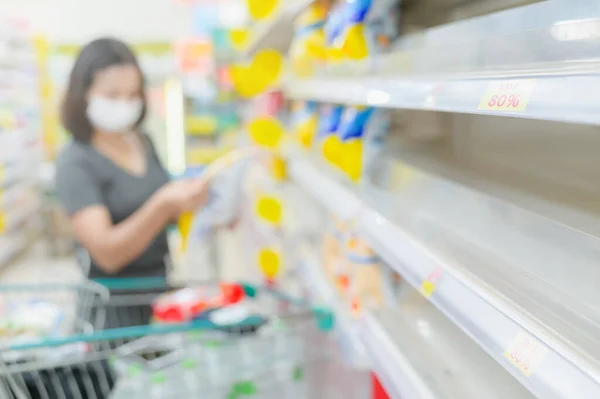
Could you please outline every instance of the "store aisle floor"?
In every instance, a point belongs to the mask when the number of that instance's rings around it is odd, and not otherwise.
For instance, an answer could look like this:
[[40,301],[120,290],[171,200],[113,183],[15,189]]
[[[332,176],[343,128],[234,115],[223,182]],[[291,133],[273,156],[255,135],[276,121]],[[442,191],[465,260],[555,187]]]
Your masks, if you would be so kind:
[[68,256],[56,258],[49,256],[46,246],[44,242],[39,242],[34,245],[25,253],[18,258],[10,265],[0,271],[0,283],[5,284],[27,284],[61,282],[74,282],[82,279],[83,275],[73,256]]

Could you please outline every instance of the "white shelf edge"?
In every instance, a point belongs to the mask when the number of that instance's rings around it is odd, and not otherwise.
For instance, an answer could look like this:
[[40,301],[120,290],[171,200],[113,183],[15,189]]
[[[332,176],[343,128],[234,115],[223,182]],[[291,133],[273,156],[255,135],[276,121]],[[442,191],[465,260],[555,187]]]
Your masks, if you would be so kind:
[[[435,76],[426,78],[406,76],[386,76],[361,75],[343,78],[329,77],[319,77],[307,79],[287,79],[284,89],[288,97],[294,99],[353,105],[419,110],[524,118],[549,121],[600,125],[600,115],[595,111],[600,105],[600,96],[589,92],[588,88],[600,85],[600,76],[583,71],[574,71],[572,75],[544,75],[534,71],[488,77]],[[508,92],[507,96],[513,95],[527,97],[532,96],[526,101],[525,108],[512,110],[508,107],[490,110],[480,108],[480,104],[488,95],[489,88],[498,86],[505,82],[529,81],[534,79],[533,90],[526,95],[520,92]],[[502,93],[497,89],[492,89],[499,97]]]
[[316,291],[321,300],[334,312],[335,325],[334,332],[337,336],[337,340],[340,345],[342,353],[353,366],[360,369],[367,368],[369,364],[366,355],[366,351],[358,330],[359,326],[357,322],[351,320],[347,312],[342,309],[336,296],[333,290],[319,269],[316,260],[304,259],[300,265],[300,274],[305,283],[306,287]]
[[[530,391],[538,397],[600,397],[600,381],[599,372],[567,346],[547,335],[537,323],[474,280],[463,275],[454,267],[430,252],[422,245],[414,240],[400,228],[374,210],[363,206],[355,194],[314,167],[307,160],[295,155],[290,158],[290,177],[300,185],[332,212],[344,215],[338,208],[340,204],[352,204],[352,208],[358,212],[362,207],[359,226],[366,239],[385,262],[398,271],[406,281],[418,289],[430,273],[440,266],[444,275],[429,300]],[[532,375],[527,376],[505,358],[504,353],[519,333],[529,334],[548,350]]]
[[374,370],[375,373],[384,386],[388,395],[394,399],[409,398],[436,399],[435,395],[422,380],[406,358],[402,354],[383,331],[376,320],[367,312],[362,318],[360,331],[367,350],[371,356]]

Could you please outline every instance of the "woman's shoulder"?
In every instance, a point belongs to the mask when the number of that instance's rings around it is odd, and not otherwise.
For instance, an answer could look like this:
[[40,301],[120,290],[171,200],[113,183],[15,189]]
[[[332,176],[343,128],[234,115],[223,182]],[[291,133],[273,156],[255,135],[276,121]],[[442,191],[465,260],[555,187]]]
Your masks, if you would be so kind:
[[67,170],[73,168],[79,168],[86,167],[91,161],[90,153],[86,146],[75,141],[70,141],[61,150],[57,158],[56,164],[57,172],[61,170]]

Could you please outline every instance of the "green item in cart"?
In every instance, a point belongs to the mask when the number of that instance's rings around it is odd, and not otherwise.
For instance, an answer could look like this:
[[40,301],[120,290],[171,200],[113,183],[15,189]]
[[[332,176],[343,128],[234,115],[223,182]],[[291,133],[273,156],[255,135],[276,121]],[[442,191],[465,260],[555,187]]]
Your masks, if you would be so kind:
[[192,370],[196,368],[197,368],[197,363],[195,360],[191,359],[184,359],[182,363],[183,368],[187,370]]
[[293,372],[293,376],[292,376],[294,381],[298,382],[302,381],[304,377],[304,373],[302,367],[300,366],[296,366]]
[[237,395],[233,397],[244,396],[251,396],[255,395],[258,391],[254,382],[250,381],[241,381],[234,384],[232,388],[232,392],[231,393]]
[[167,381],[167,377],[165,373],[161,372],[157,372],[151,375],[151,383],[153,384],[157,384],[157,385],[166,383]]
[[242,381],[234,384],[230,392],[227,397],[227,399],[237,399],[241,397],[248,396],[252,396],[256,395],[258,391],[255,384],[251,381]]

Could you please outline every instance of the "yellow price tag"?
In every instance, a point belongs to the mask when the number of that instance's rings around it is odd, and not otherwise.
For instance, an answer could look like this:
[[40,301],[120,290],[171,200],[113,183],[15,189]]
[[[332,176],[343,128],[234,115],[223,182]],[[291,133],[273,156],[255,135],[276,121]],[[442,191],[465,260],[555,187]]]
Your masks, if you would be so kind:
[[0,233],[4,233],[6,229],[7,225],[6,216],[4,213],[0,213]]
[[435,285],[432,281],[425,280],[422,284],[420,288],[420,292],[427,298],[429,298],[433,293],[435,289]]
[[260,219],[265,221],[274,225],[280,225],[282,218],[282,205],[280,200],[272,196],[263,196],[257,200],[256,211]]
[[272,248],[265,248],[260,250],[258,254],[258,263],[261,270],[265,276],[269,279],[273,279],[278,275],[281,268],[281,254],[276,250]]
[[273,178],[277,181],[284,181],[287,177],[287,167],[286,160],[282,156],[278,155],[274,155],[271,160],[271,171]]
[[432,296],[436,289],[436,287],[441,278],[443,274],[443,269],[437,266],[428,276],[423,282],[420,287],[419,290],[424,297],[428,298]]
[[519,79],[515,80],[491,81],[478,106],[478,110],[513,113],[518,112],[524,112],[535,87],[535,79]]
[[528,377],[534,372],[548,352],[546,346],[530,335],[522,331],[521,330],[511,342],[504,352],[504,357],[520,371]]

